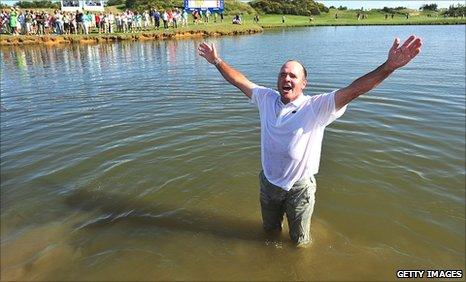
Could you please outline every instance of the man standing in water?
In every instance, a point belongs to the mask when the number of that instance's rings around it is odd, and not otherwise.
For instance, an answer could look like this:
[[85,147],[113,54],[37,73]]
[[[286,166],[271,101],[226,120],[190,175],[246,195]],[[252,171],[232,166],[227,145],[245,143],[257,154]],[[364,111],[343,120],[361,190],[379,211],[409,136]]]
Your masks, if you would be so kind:
[[277,91],[256,85],[239,72],[231,67],[218,56],[215,46],[203,43],[198,46],[198,53],[216,67],[227,81],[242,91],[259,110],[261,126],[261,156],[262,170],[260,174],[260,198],[263,226],[266,231],[281,231],[284,214],[287,216],[290,238],[299,247],[303,247],[310,243],[310,224],[314,205],[316,184],[314,176],[318,171],[324,128],[343,114],[347,104],[359,96],[373,89],[397,69],[409,63],[420,51],[422,40],[412,34],[401,46],[397,37],[389,51],[387,60],[373,71],[357,79],[348,86],[330,93],[312,96],[304,96],[303,91],[307,85],[307,72],[304,66],[296,60],[290,60],[284,63],[279,72],[277,82]]

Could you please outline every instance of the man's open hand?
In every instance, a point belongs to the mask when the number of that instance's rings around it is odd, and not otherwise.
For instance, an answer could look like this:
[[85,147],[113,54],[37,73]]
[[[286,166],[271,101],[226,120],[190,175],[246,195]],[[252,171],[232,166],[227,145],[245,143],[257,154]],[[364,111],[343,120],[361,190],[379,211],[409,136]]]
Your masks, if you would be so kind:
[[416,35],[412,35],[399,47],[400,42],[399,38],[396,38],[389,52],[388,58],[386,62],[386,66],[388,69],[393,71],[409,63],[415,56],[419,54],[422,43],[421,38],[414,36]]
[[200,56],[204,57],[209,63],[214,64],[215,62],[218,58],[217,52],[215,46],[212,44],[210,44],[210,45],[204,42],[198,45],[198,52]]

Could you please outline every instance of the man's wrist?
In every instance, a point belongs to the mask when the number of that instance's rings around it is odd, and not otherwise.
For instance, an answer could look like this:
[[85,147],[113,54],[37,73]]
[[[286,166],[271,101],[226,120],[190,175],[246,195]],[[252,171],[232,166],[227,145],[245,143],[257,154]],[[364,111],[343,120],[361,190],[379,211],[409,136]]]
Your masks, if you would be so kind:
[[386,63],[385,61],[383,65],[382,63],[382,68],[385,72],[389,72],[390,73],[395,71],[397,69],[389,66],[388,61],[386,61]]
[[222,59],[218,58],[217,58],[213,61],[213,65],[217,67],[222,61]]

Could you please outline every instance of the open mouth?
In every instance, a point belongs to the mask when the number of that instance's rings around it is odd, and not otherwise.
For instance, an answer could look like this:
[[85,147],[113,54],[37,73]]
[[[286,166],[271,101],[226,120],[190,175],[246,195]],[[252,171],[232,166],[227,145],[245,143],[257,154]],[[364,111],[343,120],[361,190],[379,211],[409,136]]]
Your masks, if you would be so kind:
[[287,91],[287,92],[292,90],[292,87],[290,86],[284,86],[281,88],[285,91]]

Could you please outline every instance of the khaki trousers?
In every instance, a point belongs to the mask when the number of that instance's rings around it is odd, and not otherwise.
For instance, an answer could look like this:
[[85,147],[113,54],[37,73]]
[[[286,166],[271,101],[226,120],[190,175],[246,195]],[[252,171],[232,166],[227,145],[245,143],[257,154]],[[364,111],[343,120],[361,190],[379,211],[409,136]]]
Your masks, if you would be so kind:
[[289,229],[289,234],[292,241],[298,245],[304,245],[311,242],[310,233],[311,218],[314,207],[316,184],[314,178],[297,181],[290,190],[286,191],[279,187],[269,182],[261,170],[260,177],[260,198],[263,227],[266,231],[270,231],[281,230],[284,216],[286,213]]

